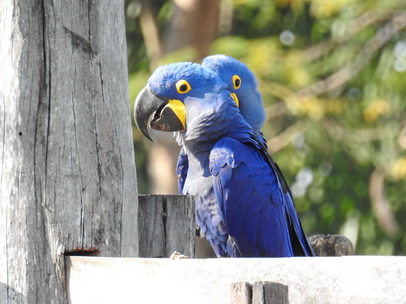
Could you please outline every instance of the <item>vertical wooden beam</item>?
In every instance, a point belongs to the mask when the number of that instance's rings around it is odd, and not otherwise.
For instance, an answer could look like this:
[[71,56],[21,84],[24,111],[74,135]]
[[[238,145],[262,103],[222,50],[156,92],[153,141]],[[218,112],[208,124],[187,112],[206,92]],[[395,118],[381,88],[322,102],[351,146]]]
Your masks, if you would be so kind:
[[166,257],[165,225],[164,223],[165,213],[162,200],[162,196],[154,195],[139,195],[139,212],[138,217],[139,233],[139,251],[140,257],[154,257],[152,258]]
[[3,0],[0,6],[0,34],[1,38],[0,77],[0,299],[6,303],[66,303],[64,254],[80,254],[85,251],[106,256],[121,256],[134,257],[138,255],[137,204],[136,180],[127,89],[127,65],[123,0],[60,2],[46,0]]
[[194,200],[192,196],[176,195],[139,195],[139,216],[140,246],[140,257],[169,257],[175,250],[191,258],[195,258],[195,241],[196,237],[195,232],[196,227],[195,222]]

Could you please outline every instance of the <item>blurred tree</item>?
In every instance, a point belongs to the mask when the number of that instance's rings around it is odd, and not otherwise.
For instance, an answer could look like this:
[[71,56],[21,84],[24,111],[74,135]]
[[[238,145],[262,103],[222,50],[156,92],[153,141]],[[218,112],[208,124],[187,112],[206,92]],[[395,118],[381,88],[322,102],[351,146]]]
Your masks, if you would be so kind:
[[[164,62],[192,60],[200,60],[207,55],[211,43],[217,36],[219,8],[220,0],[209,0],[205,1],[195,0],[182,1],[176,0],[169,2],[141,0],[136,2],[127,0],[127,11],[135,17],[139,16],[139,31],[137,35],[141,34],[145,43],[145,50],[149,60],[150,73],[154,70],[160,62]],[[149,146],[150,159],[154,160],[148,163],[148,171],[150,176],[149,193],[177,194],[177,177],[174,170],[180,149],[173,137],[163,133],[151,131],[155,143]],[[164,55],[168,57],[163,59]]]
[[[260,87],[267,110],[268,120],[264,130],[271,151],[290,183],[304,227],[308,234],[323,233],[343,233],[353,241],[357,254],[405,254],[406,250],[406,182],[406,84],[406,5],[405,1],[389,0],[384,2],[373,0],[315,0],[311,1],[279,0],[272,1],[250,0],[221,0],[218,12],[214,11],[213,16],[220,16],[216,24],[221,34],[211,45],[209,53],[223,53],[242,60],[254,71],[261,83]],[[147,60],[145,49],[133,48],[129,40],[129,60],[132,79],[130,90],[135,96],[149,75],[148,66],[153,60]],[[164,33],[176,15],[172,1],[155,1],[155,22],[158,33]],[[205,54],[182,50],[159,62],[194,60]],[[128,35],[140,39],[141,30],[134,16],[129,16]],[[138,2],[128,1],[128,8]]]

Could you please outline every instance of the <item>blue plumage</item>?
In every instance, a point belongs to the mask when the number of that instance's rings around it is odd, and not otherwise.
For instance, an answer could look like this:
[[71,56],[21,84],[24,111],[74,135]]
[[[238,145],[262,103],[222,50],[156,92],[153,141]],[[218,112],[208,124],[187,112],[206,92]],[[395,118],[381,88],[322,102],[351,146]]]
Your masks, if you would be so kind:
[[[229,56],[219,54],[206,57],[201,65],[215,72],[223,82],[227,83],[227,90],[236,94],[240,102],[239,107],[242,116],[251,126],[258,141],[266,148],[267,146],[266,141],[262,133],[262,128],[265,122],[266,116],[261,95],[258,90],[258,82],[254,74],[248,68],[245,64]],[[295,246],[295,255],[314,255],[314,254],[304,234],[300,221],[297,216],[290,190],[282,173],[278,166],[268,153],[267,157],[270,164],[278,178],[284,194],[284,199],[287,203],[289,210],[288,216],[291,222],[291,236],[301,245]],[[235,81],[237,76],[240,83],[237,87]],[[182,161],[187,162],[184,158]]]
[[[239,109],[243,117],[252,128],[255,135],[260,142],[266,147],[266,141],[262,133],[262,128],[265,122],[266,116],[261,95],[258,89],[258,82],[255,76],[244,63],[241,62],[232,57],[220,54],[207,56],[202,63],[203,67],[210,70],[226,84],[226,89],[231,92],[237,94],[239,101]],[[182,193],[183,186],[188,165],[186,156],[182,148],[179,155],[177,166],[178,184],[179,193]]]
[[[181,131],[178,137],[183,147],[178,165],[177,172],[180,177],[179,188],[181,193],[194,195],[196,199],[196,222],[211,244],[217,256],[274,257],[288,257],[298,255],[311,255],[312,253],[302,229],[289,193],[281,184],[279,170],[270,157],[258,135],[242,116],[224,82],[213,72],[197,64],[185,63],[178,63],[161,67],[150,78],[147,85],[137,99],[135,107],[135,118],[140,130],[148,137],[146,125],[149,116],[153,115],[151,126],[160,130]],[[240,105],[244,102],[249,106],[249,102],[242,99]]]
[[216,143],[210,154],[210,170],[214,177],[214,190],[227,231],[232,238],[230,241],[232,250],[229,256],[242,256],[285,257],[294,255],[289,235],[288,225],[286,224],[287,208],[283,200],[283,194],[275,174],[258,149],[233,139],[225,138]]
[[214,72],[227,86],[227,90],[237,95],[240,102],[239,107],[241,114],[248,123],[253,129],[254,133],[261,142],[266,145],[266,142],[262,134],[262,128],[266,119],[266,116],[261,95],[258,89],[258,82],[255,76],[245,64],[232,57],[220,54],[205,57],[202,63],[202,66]]

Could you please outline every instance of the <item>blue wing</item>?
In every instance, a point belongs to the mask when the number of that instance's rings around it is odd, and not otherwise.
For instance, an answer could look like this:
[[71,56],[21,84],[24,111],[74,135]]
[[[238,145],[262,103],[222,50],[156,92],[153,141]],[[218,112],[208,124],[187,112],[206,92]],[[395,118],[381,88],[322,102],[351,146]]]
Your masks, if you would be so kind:
[[308,241],[296,212],[295,205],[293,201],[292,194],[290,189],[284,177],[282,172],[279,167],[274,161],[268,152],[266,141],[262,133],[259,135],[255,135],[256,141],[250,141],[250,144],[258,148],[277,176],[277,178],[281,186],[288,210],[289,229],[292,242],[293,249],[295,256],[315,256],[313,250]]
[[284,197],[287,207],[289,225],[289,229],[292,242],[293,249],[295,256],[315,256],[312,248],[310,245],[304,232],[300,221],[296,212],[295,205],[293,201],[292,194],[288,185],[278,165],[274,161],[267,151],[267,147],[265,146],[260,147],[261,151],[277,176],[279,182],[282,188],[283,193]]
[[229,138],[221,139],[215,146],[210,153],[210,169],[214,179],[213,183],[215,195],[218,201],[220,213],[230,236],[230,255],[234,256],[267,257],[288,257],[308,254],[296,254],[297,248],[303,247],[301,243],[302,237],[307,242],[303,232],[292,201],[289,192],[284,193],[278,178],[278,174],[261,149]]

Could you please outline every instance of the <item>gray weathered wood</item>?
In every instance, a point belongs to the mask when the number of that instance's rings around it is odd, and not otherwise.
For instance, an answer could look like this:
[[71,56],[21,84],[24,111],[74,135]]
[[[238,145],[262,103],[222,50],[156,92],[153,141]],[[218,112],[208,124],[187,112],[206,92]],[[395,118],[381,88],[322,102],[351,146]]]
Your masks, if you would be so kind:
[[180,195],[139,195],[139,219],[138,217],[140,236],[140,241],[139,248],[141,257],[169,257],[175,250],[191,258],[195,257],[195,226],[194,200],[193,197]]
[[123,1],[41,1],[3,0],[0,6],[0,35],[1,39],[0,76],[0,303],[66,303],[64,253],[87,251],[105,256],[138,256],[137,217],[137,194],[127,87],[126,49]]
[[138,215],[139,235],[139,251],[140,257],[167,257],[166,254],[165,229],[164,220],[165,214],[162,200],[160,196],[140,195],[139,198],[139,211]]
[[257,281],[259,282],[255,282],[252,286],[252,304],[263,304],[265,303],[264,292],[264,283],[261,281]]
[[350,255],[354,254],[354,249],[352,244],[350,240],[343,235],[318,234],[308,237],[309,242],[311,245],[314,251],[317,256],[337,256]]
[[257,281],[252,286],[252,299],[249,303],[256,304],[289,304],[289,295],[288,290],[289,292],[288,286],[279,283],[269,282]]
[[264,282],[263,286],[264,290],[264,304],[288,304],[289,302],[288,286],[283,284],[272,282]]

